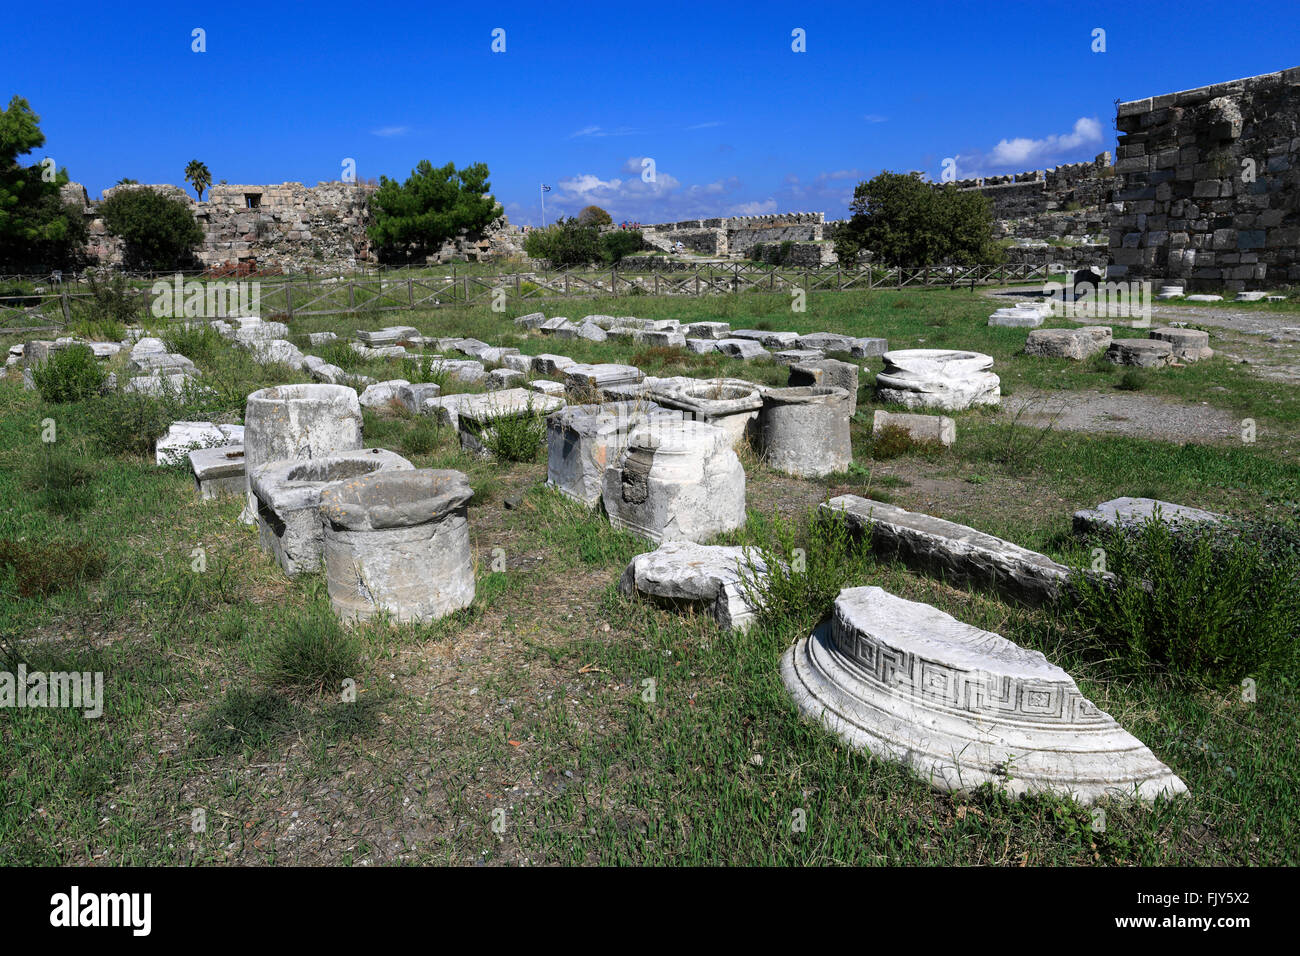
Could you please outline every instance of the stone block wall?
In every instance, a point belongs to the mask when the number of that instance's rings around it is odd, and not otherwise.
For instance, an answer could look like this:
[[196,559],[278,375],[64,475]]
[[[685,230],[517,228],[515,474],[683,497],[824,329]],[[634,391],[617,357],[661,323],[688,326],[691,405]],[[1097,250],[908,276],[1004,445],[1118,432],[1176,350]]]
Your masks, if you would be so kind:
[[1119,141],[1117,167],[1121,182],[1112,211],[1109,239],[1111,275],[1131,280],[1177,280],[1194,289],[1268,289],[1300,281],[1300,67],[1289,70],[1118,104]]

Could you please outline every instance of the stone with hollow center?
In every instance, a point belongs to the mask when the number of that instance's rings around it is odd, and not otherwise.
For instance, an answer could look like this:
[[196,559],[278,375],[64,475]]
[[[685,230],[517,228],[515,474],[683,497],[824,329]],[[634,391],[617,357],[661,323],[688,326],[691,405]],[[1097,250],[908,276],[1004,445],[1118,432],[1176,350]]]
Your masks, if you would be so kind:
[[822,358],[817,360],[801,362],[791,366],[787,384],[791,387],[808,386],[824,386],[844,389],[849,394],[849,412],[850,418],[855,414],[859,382],[860,369],[858,365],[833,359]]
[[626,597],[640,595],[665,606],[688,609],[698,607],[714,618],[720,628],[744,631],[752,623],[757,610],[750,599],[758,596],[749,592],[761,588],[767,577],[767,569],[757,549],[734,546],[708,546],[685,541],[664,542],[657,550],[639,555],[627,566],[620,580],[619,591]]
[[763,395],[758,446],[769,466],[778,471],[798,477],[813,478],[847,470],[852,461],[848,393],[843,389],[821,386],[803,386],[783,389],[769,389]]
[[457,471],[421,469],[379,472],[332,484],[320,493],[319,507],[323,528],[323,559],[331,605],[336,615],[346,621],[363,621],[383,612],[399,623],[434,620],[470,605],[475,595],[466,506],[473,493],[465,475]]
[[997,634],[970,626],[931,606],[902,599],[875,586],[844,589],[836,599],[832,616],[811,635],[798,641],[781,660],[781,675],[798,708],[852,745],[883,759],[905,764],[923,780],[944,791],[969,792],[987,783],[1013,797],[1035,793],[1055,793],[1088,805],[1102,798],[1152,800],[1186,793],[1186,785],[1143,744],[1081,694],[1072,677],[1036,651],[1025,649]]
[[605,472],[602,500],[611,523],[654,541],[686,540],[701,541],[716,534],[742,527],[745,521],[745,473],[723,429],[698,421],[659,422],[638,426],[629,433],[627,448]]
[[882,401],[899,403],[910,409],[934,408],[946,411],[957,411],[980,405],[996,405],[1000,403],[1000,379],[990,371],[993,364],[993,357],[976,352],[939,349],[912,349],[886,352],[882,357],[884,368],[876,377],[877,396]]
[[249,471],[249,480],[257,505],[256,513],[261,548],[275,558],[287,575],[292,576],[317,570],[321,561],[322,533],[319,506],[321,493],[333,483],[350,481],[381,470],[408,470],[414,467],[408,460],[392,452],[380,449],[366,449],[316,458],[274,461],[260,464]]
[[1156,499],[1137,497],[1121,497],[1098,504],[1095,509],[1086,509],[1075,512],[1073,518],[1074,531],[1082,534],[1117,527],[1131,528],[1139,527],[1152,520],[1159,520],[1172,526],[1217,523],[1223,519],[1223,515]]
[[759,411],[762,407],[764,387],[740,379],[694,379],[687,376],[653,379],[648,392],[653,401],[662,406],[686,412],[692,418],[724,429],[733,448],[740,445],[757,423]]
[[[350,387],[330,384],[289,384],[258,390],[249,395],[246,402],[244,439],[246,468],[249,475],[261,464],[272,461],[300,458],[312,458],[359,449],[362,443],[362,416],[357,392]],[[251,524],[256,519],[257,503],[249,484],[244,520]]]
[[628,401],[602,404],[572,405],[551,413],[547,419],[547,440],[548,456],[547,483],[568,497],[594,509],[600,502],[605,471],[609,464],[617,459],[626,446],[628,434],[635,428],[654,420],[682,420],[682,412],[661,408],[653,403]]

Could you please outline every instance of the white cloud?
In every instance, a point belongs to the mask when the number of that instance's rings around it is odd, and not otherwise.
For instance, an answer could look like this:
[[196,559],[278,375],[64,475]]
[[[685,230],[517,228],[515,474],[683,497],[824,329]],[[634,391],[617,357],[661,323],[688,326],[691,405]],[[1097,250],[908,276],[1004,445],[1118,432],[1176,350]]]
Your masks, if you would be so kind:
[[690,125],[684,128],[687,130],[694,130],[718,127],[724,124],[719,121],[708,121]]
[[571,134],[570,138],[591,137],[604,138],[602,137],[632,135],[638,133],[638,130],[630,127],[622,127],[612,130],[608,130],[598,125],[590,125],[579,130]]
[[741,203],[731,207],[730,212],[734,215],[758,215],[771,213],[777,211],[777,201],[772,197],[765,200]]
[[1016,166],[1024,169],[1029,164],[1060,155],[1084,146],[1097,144],[1102,141],[1102,127],[1096,118],[1081,117],[1076,121],[1071,132],[1059,135],[1050,135],[1042,139],[1035,139],[1022,137],[1001,140],[988,155],[987,162],[992,167]]
[[887,121],[887,117],[877,114],[867,114],[863,116],[864,121],[871,123],[882,123]]
[[390,137],[401,136],[405,134],[409,131],[409,127],[405,126],[386,126],[371,131],[373,135],[381,137]]

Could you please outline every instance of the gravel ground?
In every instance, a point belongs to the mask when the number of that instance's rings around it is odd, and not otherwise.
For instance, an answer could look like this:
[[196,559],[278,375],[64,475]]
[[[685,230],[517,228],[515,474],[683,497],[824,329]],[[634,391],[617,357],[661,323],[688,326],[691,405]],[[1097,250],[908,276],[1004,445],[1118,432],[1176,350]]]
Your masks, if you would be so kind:
[[1129,392],[1121,393],[1093,390],[1062,392],[1018,390],[1014,395],[1002,400],[1003,415],[1019,419],[1019,424],[1048,426],[1067,431],[1111,432],[1144,438],[1177,442],[1216,443],[1240,438],[1241,421],[1227,412],[1204,403],[1188,404],[1157,396]]

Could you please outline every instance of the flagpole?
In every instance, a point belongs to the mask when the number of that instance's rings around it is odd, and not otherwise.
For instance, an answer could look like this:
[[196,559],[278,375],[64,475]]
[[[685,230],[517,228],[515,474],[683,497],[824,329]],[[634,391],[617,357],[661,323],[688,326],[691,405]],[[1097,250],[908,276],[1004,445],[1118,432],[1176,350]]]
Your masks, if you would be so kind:
[[544,200],[544,193],[545,189],[544,184],[539,184],[539,196],[541,203],[542,223],[544,230],[546,227]]

